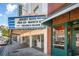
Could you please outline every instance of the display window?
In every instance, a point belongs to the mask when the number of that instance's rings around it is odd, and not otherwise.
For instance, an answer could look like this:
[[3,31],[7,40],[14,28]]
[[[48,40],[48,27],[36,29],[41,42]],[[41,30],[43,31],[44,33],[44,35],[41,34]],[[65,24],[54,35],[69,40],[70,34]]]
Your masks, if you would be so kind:
[[61,48],[64,49],[64,45],[65,35],[65,27],[63,26],[56,26],[58,27],[54,27],[53,30],[53,46],[57,48]]

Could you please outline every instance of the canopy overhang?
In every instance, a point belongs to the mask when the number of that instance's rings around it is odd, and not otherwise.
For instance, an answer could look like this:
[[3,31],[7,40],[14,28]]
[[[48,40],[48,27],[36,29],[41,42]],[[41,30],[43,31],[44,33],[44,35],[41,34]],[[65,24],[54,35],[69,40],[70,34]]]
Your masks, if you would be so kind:
[[48,25],[49,21],[54,18],[59,16],[72,10],[79,7],[79,3],[72,3],[68,5],[69,6],[64,7],[61,9],[57,11],[47,18],[46,20],[42,21],[42,24]]

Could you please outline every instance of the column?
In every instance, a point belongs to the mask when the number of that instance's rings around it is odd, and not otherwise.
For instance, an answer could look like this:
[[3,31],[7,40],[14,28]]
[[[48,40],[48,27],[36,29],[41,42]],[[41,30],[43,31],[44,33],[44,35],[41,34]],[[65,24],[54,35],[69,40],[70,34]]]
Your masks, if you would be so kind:
[[47,54],[47,27],[44,33],[44,53]]
[[68,23],[65,23],[65,32],[64,30],[65,34],[64,46],[65,48],[64,47],[65,51],[65,55],[68,55],[67,51],[68,53]]
[[17,42],[20,43],[20,38],[21,37],[17,36]]
[[30,49],[32,46],[32,36],[30,36],[30,43],[29,41],[30,45],[29,43]]
[[20,44],[24,43],[22,41],[22,37],[21,35],[19,40]]
[[41,44],[42,46],[42,43],[41,39],[42,39],[40,34],[40,48],[42,48]]

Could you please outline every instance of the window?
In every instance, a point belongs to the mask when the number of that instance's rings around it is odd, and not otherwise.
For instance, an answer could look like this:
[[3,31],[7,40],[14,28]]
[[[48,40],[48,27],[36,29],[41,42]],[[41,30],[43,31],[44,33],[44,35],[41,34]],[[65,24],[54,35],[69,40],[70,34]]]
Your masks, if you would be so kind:
[[26,36],[22,37],[23,44],[24,43],[28,43],[29,41],[29,36]]
[[32,44],[33,46],[37,46],[37,39],[40,43],[40,35],[33,35],[32,38]]
[[17,36],[12,36],[13,40],[17,42]]
[[76,36],[76,46],[79,47],[79,31],[77,31]]
[[41,48],[44,49],[44,34],[39,35],[41,36]]
[[65,33],[64,28],[64,26],[61,26],[53,28],[53,46],[57,48],[62,48],[63,50],[64,46],[65,35],[64,31]]

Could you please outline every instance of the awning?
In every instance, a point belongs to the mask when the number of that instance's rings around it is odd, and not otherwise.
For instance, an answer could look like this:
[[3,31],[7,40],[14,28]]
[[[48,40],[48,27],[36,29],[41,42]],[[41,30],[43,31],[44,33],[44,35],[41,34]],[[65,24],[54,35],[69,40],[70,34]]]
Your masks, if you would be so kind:
[[55,13],[48,17],[46,20],[42,21],[42,24],[45,24],[48,25],[46,24],[50,22],[47,22],[54,18],[61,15],[70,11],[74,9],[79,7],[79,3],[70,3],[69,5],[59,10]]

